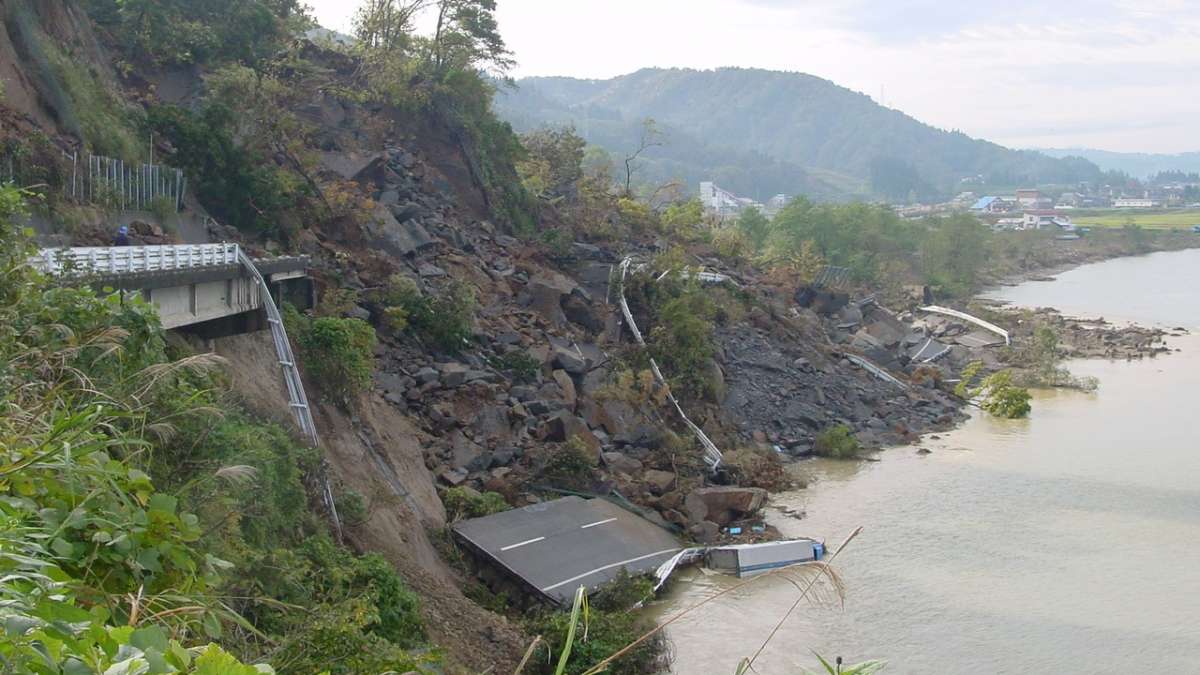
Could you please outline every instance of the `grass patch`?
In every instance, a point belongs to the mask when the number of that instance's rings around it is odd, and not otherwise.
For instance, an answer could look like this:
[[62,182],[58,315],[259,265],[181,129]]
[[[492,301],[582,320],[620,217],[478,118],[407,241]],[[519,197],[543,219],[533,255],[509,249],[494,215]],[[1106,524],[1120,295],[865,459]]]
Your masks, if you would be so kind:
[[107,88],[98,75],[86,65],[76,60],[46,40],[40,40],[40,47],[44,52],[54,76],[61,85],[69,110],[61,112],[65,118],[76,124],[79,132],[96,153],[129,161],[144,159],[144,144],[138,137],[136,130],[140,125],[134,114]]
[[1072,214],[1072,219],[1077,225],[1090,227],[1119,229],[1131,223],[1145,229],[1179,229],[1190,230],[1193,226],[1200,225],[1200,209],[1164,209],[1126,210],[1115,210],[1089,211],[1078,215]]

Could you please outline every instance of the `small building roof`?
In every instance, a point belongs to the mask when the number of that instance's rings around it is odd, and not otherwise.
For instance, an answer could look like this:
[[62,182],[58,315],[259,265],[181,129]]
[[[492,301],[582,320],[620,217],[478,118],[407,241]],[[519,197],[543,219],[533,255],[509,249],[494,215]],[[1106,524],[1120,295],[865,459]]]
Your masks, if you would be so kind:
[[998,197],[994,196],[986,196],[981,198],[972,206],[972,210],[985,210],[992,204],[998,200]]

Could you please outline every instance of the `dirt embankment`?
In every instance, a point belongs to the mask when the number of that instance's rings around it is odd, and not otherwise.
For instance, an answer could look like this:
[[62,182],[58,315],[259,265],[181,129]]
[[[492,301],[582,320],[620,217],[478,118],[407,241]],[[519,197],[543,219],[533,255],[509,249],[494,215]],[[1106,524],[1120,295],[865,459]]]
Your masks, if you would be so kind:
[[[425,465],[423,450],[429,439],[415,428],[409,418],[384,401],[378,392],[364,395],[353,416],[332,405],[315,403],[316,421],[335,490],[353,489],[365,498],[368,515],[366,521],[345,526],[345,539],[359,551],[380,553],[395,565],[409,584],[423,597],[422,610],[431,635],[440,646],[447,648],[451,663],[475,673],[500,664],[510,670],[527,642],[524,633],[501,617],[478,606],[461,594],[462,579],[441,557],[430,538],[446,527],[446,516],[432,477]],[[213,341],[214,351],[228,360],[227,370],[234,392],[253,413],[291,428],[293,424],[270,333],[261,332]]]

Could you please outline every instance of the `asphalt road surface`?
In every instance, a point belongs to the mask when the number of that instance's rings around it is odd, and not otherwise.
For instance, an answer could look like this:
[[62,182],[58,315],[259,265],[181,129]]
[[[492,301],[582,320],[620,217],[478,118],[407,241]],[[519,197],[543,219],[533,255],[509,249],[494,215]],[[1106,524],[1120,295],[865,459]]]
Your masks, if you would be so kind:
[[457,534],[510,573],[520,578],[558,604],[569,605],[580,584],[593,590],[609,582],[624,568],[631,574],[652,571],[683,548],[672,534],[642,518],[602,499],[589,500],[572,496],[457,523],[452,527]]

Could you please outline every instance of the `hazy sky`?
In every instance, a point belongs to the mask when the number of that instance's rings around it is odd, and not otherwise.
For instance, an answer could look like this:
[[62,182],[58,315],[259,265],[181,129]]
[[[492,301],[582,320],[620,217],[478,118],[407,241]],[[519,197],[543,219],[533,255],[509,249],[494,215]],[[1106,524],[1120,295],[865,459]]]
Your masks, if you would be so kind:
[[[1200,150],[1200,0],[499,0],[500,29],[520,63],[514,75],[564,75],[603,79],[648,66],[706,68],[740,66],[807,72],[869,95],[924,122],[1017,147],[1091,147],[1121,151],[1172,152]],[[349,32],[356,0],[309,0],[323,26]]]

